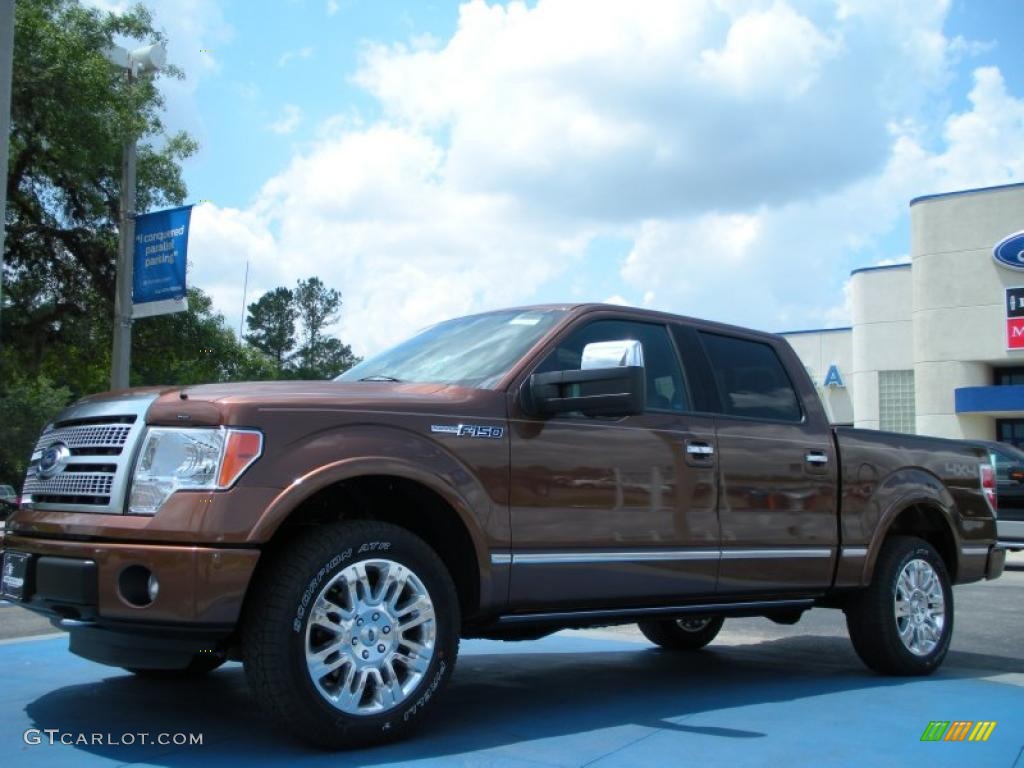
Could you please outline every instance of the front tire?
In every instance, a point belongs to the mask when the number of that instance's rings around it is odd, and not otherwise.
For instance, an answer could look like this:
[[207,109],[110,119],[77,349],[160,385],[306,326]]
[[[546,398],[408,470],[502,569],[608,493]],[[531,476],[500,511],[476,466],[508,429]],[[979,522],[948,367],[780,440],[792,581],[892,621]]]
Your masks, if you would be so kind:
[[399,738],[412,730],[432,708],[451,675],[457,655],[460,625],[459,606],[454,586],[444,564],[422,540],[398,526],[373,522],[342,523],[316,528],[286,545],[263,572],[249,597],[243,625],[243,659],[250,685],[263,709],[300,739],[327,748],[348,748]]
[[953,594],[948,573],[943,561],[932,545],[917,537],[895,536],[885,542],[879,555],[871,585],[852,600],[845,610],[849,634],[857,654],[868,667],[882,674],[906,676],[930,674],[940,666],[949,648],[954,622]]
[[672,650],[698,650],[713,641],[725,623],[723,616],[711,616],[709,617],[695,617],[676,620],[647,620],[638,622],[638,626],[647,639],[664,648]]

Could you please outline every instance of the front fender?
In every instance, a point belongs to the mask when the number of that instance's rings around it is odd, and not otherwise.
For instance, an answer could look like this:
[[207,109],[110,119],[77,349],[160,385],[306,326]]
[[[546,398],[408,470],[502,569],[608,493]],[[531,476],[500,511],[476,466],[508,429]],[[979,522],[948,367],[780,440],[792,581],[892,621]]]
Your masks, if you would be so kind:
[[[507,499],[493,498],[472,467],[441,444],[420,434],[398,427],[375,425],[351,425],[334,427],[299,439],[267,457],[262,469],[264,474],[273,476],[280,491],[260,515],[248,535],[248,542],[259,544],[269,541],[293,511],[320,490],[342,481],[371,475],[397,477],[418,483],[436,493],[456,512],[472,541],[482,578],[487,581],[490,569],[490,545],[508,544]],[[507,450],[496,440],[492,462],[501,460],[507,476]]]

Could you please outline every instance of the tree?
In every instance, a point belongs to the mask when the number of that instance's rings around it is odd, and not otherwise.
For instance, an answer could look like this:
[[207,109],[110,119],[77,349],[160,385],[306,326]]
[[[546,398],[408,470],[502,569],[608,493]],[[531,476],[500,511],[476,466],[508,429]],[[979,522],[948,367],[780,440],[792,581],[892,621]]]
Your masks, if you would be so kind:
[[30,455],[43,426],[57,414],[70,400],[70,391],[65,387],[57,387],[45,376],[25,376],[5,364],[5,379],[4,389],[0,396],[0,422],[3,426],[3,439],[0,443],[0,482],[21,488]]
[[297,315],[293,292],[285,287],[279,287],[261,296],[259,300],[249,305],[247,324],[250,330],[245,339],[252,345],[275,360],[278,371],[282,371],[289,354],[296,346],[295,329],[295,322]]
[[[79,368],[84,359],[106,356],[110,344],[118,230],[120,169],[123,143],[129,134],[138,137],[138,211],[183,203],[186,192],[178,163],[195,152],[197,145],[186,133],[166,135],[160,117],[164,102],[152,78],[140,78],[132,84],[101,53],[118,35],[142,42],[161,42],[164,35],[153,28],[150,13],[140,4],[118,14],[81,6],[77,0],[19,0],[15,8],[15,38],[4,277],[2,332],[5,347],[15,351],[13,364],[30,376],[44,372],[59,384],[67,380],[75,394],[98,388],[93,365]],[[181,78],[181,71],[168,66],[160,74]]]
[[312,347],[305,348],[306,356],[302,365],[295,371],[298,377],[304,379],[323,379],[332,378],[347,370],[361,360],[352,353],[351,347],[332,337],[320,338]]
[[311,277],[298,281],[294,294],[295,307],[300,324],[303,343],[297,354],[300,361],[300,368],[307,372],[317,370],[316,361],[323,353],[323,330],[338,319],[341,303],[341,294],[337,290],[326,287],[318,277]]
[[221,314],[214,312],[211,299],[198,288],[188,290],[188,311],[149,318],[136,322],[134,328],[134,354],[132,368],[132,385],[169,384],[183,384],[275,378],[276,372],[273,360],[258,350],[241,346]]

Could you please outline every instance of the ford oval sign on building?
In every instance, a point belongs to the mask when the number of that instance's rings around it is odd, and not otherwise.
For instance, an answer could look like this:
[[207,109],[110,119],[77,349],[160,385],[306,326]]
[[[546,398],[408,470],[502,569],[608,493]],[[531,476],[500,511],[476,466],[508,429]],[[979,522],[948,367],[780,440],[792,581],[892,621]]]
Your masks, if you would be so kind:
[[1000,265],[1017,270],[1024,270],[1024,230],[1007,236],[996,245],[993,250],[994,257]]

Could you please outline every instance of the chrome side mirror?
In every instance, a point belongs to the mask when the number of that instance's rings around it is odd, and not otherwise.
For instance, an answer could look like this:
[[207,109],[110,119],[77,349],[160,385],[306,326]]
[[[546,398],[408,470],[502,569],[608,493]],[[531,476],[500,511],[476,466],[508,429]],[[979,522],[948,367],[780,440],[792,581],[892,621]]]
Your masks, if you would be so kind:
[[616,340],[590,343],[583,348],[580,370],[586,370],[622,367],[644,367],[642,344],[636,340]]

